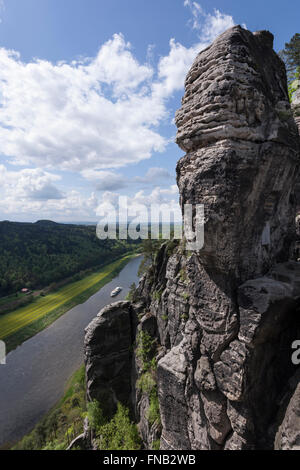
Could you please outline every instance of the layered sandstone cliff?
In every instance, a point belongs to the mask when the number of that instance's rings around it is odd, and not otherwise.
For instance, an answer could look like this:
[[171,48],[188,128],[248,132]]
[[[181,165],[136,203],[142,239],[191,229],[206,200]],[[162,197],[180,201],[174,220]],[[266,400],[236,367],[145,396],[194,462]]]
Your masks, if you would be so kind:
[[[188,252],[184,243],[166,242],[161,248],[153,265],[141,280],[133,303],[116,303],[101,312],[87,329],[85,344],[88,397],[102,400],[108,408],[113,408],[118,400],[130,406],[138,423],[145,447],[149,448],[160,438],[160,449],[247,449],[296,448],[300,446],[299,402],[299,374],[291,359],[293,342],[300,338],[300,265],[294,259],[296,197],[295,189],[299,174],[299,135],[289,104],[284,65],[273,50],[273,36],[265,31],[252,34],[238,26],[225,32],[207,49],[198,55],[187,77],[182,105],[176,116],[178,129],[177,142],[187,154],[177,163],[177,177],[182,207],[187,203],[205,205],[205,245],[201,251]],[[158,399],[160,419],[149,419],[156,393]],[[143,351],[143,341],[146,337],[148,346]],[[147,380],[148,386],[140,386]]]

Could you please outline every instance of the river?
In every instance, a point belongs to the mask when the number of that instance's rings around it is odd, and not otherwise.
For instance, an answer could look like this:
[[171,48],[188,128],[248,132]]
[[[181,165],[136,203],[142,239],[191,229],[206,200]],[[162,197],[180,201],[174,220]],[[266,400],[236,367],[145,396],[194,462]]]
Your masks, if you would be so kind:
[[[14,443],[31,430],[34,426],[57,402],[63,394],[67,381],[83,362],[83,351],[84,329],[103,307],[112,302],[123,300],[127,294],[132,283],[138,283],[137,273],[141,260],[141,256],[131,260],[118,275],[84,303],[73,308],[67,312],[50,326],[8,354],[5,365],[0,365],[0,446],[10,442]],[[116,286],[123,286],[123,291],[113,299],[109,295]]]

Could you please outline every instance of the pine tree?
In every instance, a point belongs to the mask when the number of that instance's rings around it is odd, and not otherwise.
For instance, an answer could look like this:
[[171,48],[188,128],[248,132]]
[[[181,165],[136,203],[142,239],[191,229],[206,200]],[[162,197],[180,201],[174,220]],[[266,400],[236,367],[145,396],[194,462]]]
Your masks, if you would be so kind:
[[285,49],[279,53],[281,57],[284,60],[289,76],[293,76],[297,70],[300,66],[300,34],[296,33],[289,42],[285,44]]

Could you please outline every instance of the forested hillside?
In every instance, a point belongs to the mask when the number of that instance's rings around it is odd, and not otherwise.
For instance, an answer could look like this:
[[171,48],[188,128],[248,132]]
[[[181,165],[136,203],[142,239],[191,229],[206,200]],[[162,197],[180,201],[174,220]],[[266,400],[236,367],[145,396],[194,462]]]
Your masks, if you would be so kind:
[[50,221],[41,221],[34,223],[17,223],[4,221],[0,223],[0,297],[17,291],[24,287],[32,289],[38,289],[72,275],[81,270],[101,265],[111,261],[128,251],[135,248],[138,242],[127,240],[99,240],[96,236],[95,226],[73,225],[58,224]]

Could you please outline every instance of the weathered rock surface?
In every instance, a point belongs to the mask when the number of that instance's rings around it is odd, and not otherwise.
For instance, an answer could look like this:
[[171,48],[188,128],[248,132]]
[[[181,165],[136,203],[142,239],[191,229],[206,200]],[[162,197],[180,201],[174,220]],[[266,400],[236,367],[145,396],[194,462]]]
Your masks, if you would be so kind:
[[[290,381],[289,392],[295,390],[291,398],[289,393],[288,395],[288,399],[284,401],[283,408],[287,411],[285,411],[283,419],[276,436],[275,443],[275,450],[300,450],[300,370]],[[286,407],[287,402],[288,406]]]
[[298,88],[293,95],[292,100],[292,108],[295,120],[297,125],[298,125],[299,133],[300,135],[300,80],[299,82],[299,86]]
[[284,65],[272,48],[273,36],[267,32],[252,33],[237,26],[223,33],[208,49],[198,55],[186,79],[186,89],[181,108],[175,116],[178,129],[177,144],[189,154],[178,162],[177,173],[182,205],[186,203],[205,205],[205,245],[201,252],[201,262],[210,273],[219,273],[240,281],[249,279],[266,272],[275,262],[287,259],[289,247],[294,235],[294,216],[293,189],[298,172],[299,138],[289,102]]
[[[299,134],[300,136],[300,80],[298,80],[298,88],[294,93],[292,97],[292,109],[295,121],[298,127]],[[299,180],[296,186],[296,197],[297,213],[298,217],[297,226],[297,258],[300,258],[300,228],[299,224],[300,220],[299,216],[300,212],[300,182]]]
[[84,346],[87,384],[87,396],[89,400],[95,399],[99,401],[106,412],[110,414],[115,410],[118,401],[126,405],[130,404],[130,398],[132,390],[130,379],[131,375],[132,359],[133,355],[132,348],[135,338],[136,319],[134,311],[129,302],[120,301],[110,305],[101,310],[97,316],[89,325],[86,329]]
[[[176,118],[178,128],[177,143],[188,153],[177,164],[177,177],[183,209],[185,203],[205,205],[205,246],[201,251],[187,252],[184,241],[178,245],[173,242],[163,244],[153,265],[141,280],[133,303],[114,304],[99,315],[87,329],[86,346],[88,397],[132,403],[145,447],[150,448],[161,432],[160,449],[226,449],[230,450],[253,449],[296,448],[299,444],[299,402],[297,366],[292,363],[292,342],[300,338],[300,264],[293,260],[295,234],[296,184],[299,178],[300,140],[289,102],[284,65],[272,49],[273,36],[265,31],[252,34],[238,26],[225,32],[208,48],[198,55],[186,79],[186,92]],[[156,378],[161,420],[161,426],[150,426],[148,420],[149,396],[136,385],[145,371],[137,347],[132,355],[134,341],[142,331],[153,339],[157,364]]]
[[[289,262],[279,265],[275,263],[288,261],[292,255],[295,236],[295,189],[299,173],[299,136],[289,104],[284,66],[272,49],[273,36],[265,31],[252,34],[236,26],[223,34],[207,49],[198,55],[186,79],[186,92],[176,118],[178,129],[177,142],[188,154],[178,162],[177,177],[183,209],[185,204],[205,204],[205,247],[198,253],[194,253],[185,264],[189,282],[189,318],[196,322],[200,337],[200,350],[188,351],[191,358],[198,357],[194,379],[196,386],[201,389],[205,383],[211,396],[219,393],[219,399],[207,398],[202,391],[201,400],[205,413],[207,434],[215,443],[228,449],[270,447],[273,436],[265,436],[286,380],[293,372],[290,350],[292,342],[300,334],[298,313],[300,268],[297,263]],[[169,429],[168,440],[171,449],[180,446],[176,433],[172,437]],[[210,418],[224,414],[220,420],[224,428],[217,431]],[[227,414],[221,405],[225,396],[227,400]],[[189,442],[192,448],[197,444],[192,435]],[[159,369],[167,367],[161,359]],[[203,376],[210,377],[206,383]]]

